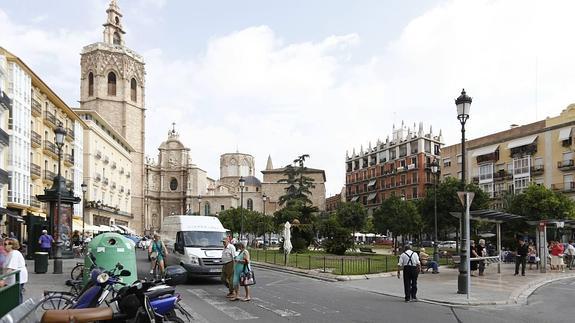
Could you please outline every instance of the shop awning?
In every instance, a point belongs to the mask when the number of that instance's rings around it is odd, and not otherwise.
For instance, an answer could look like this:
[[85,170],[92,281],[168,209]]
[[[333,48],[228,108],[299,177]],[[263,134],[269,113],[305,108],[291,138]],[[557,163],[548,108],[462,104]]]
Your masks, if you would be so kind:
[[134,234],[136,233],[135,230],[132,229],[126,226],[122,225],[116,224],[116,226],[122,229],[126,232],[130,234]]
[[114,224],[115,225],[111,225],[111,228],[114,230],[112,231],[123,233],[127,233],[127,231],[119,226]]
[[371,182],[368,183],[368,187],[370,187],[376,184],[376,181],[377,180],[373,179],[369,181]]
[[568,140],[571,136],[572,131],[572,127],[566,127],[568,128],[564,128],[560,129],[558,140],[561,141]]
[[102,232],[107,232],[114,231],[114,229],[108,226],[104,225],[99,225],[96,227],[98,227],[97,231]]
[[[73,230],[83,231],[82,230],[82,223],[83,223],[81,219],[75,219],[74,217],[73,222]],[[97,226],[91,225],[87,223],[84,226],[84,231],[89,232],[96,232],[100,231],[100,228]]]
[[499,145],[497,144],[498,145],[493,145],[485,147],[479,148],[473,151],[472,156],[473,157],[474,157],[491,154],[495,152],[498,149]]
[[510,141],[508,144],[508,149],[516,148],[517,147],[528,145],[534,142],[538,135],[531,135],[533,136],[529,136],[525,137]]
[[377,193],[371,193],[370,195],[369,193],[367,200],[370,201],[374,199],[375,199],[375,198],[377,195]]
[[359,196],[355,196],[351,198],[351,202],[356,202],[359,198]]

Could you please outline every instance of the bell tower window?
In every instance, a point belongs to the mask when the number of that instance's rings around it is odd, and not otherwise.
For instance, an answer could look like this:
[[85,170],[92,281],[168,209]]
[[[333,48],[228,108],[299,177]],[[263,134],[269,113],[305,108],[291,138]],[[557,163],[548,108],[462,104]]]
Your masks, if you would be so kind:
[[131,86],[130,84],[131,92],[131,100],[135,102],[137,102],[137,83],[135,79],[133,77],[131,80]]
[[113,44],[116,45],[121,45],[121,41],[120,34],[118,32],[114,32],[113,37]]
[[90,72],[88,76],[88,96],[93,96],[94,94],[94,77],[92,72]]
[[107,91],[109,96],[115,96],[116,94],[116,76],[114,72],[110,72],[108,75],[108,91]]

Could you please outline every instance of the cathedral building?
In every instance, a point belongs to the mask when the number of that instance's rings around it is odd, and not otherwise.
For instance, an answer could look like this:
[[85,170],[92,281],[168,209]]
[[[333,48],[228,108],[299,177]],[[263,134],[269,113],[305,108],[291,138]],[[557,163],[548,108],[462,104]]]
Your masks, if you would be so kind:
[[[145,224],[142,220],[144,213],[144,180],[145,130],[145,72],[144,61],[142,57],[127,47],[125,41],[125,33],[122,22],[123,17],[115,0],[111,0],[107,11],[107,18],[104,24],[103,41],[88,45],[83,48],[81,55],[81,81],[80,110],[93,110],[105,118],[107,122],[133,149],[130,154],[131,164],[131,180],[130,187],[126,189],[131,191],[130,212],[133,217],[132,228],[139,232],[143,231]],[[95,173],[86,174],[85,182],[98,183],[93,177]],[[89,187],[90,192],[97,187]]]

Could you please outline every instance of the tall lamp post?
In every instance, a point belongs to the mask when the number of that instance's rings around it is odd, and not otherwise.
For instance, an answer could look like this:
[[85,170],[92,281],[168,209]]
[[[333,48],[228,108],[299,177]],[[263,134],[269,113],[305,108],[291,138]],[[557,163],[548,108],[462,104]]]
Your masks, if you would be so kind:
[[264,193],[262,197],[263,203],[263,214],[265,217],[266,213],[266,207],[267,195],[265,194]]
[[[465,164],[466,160],[465,143],[465,124],[469,117],[470,110],[470,106],[472,102],[472,98],[467,95],[464,89],[463,89],[460,96],[455,101],[457,109],[457,117],[461,125],[461,153],[462,157],[461,180],[461,187],[463,191],[465,191],[466,177],[466,168]],[[468,223],[464,220],[465,216],[465,211],[467,207],[467,197],[464,197],[463,208],[461,218],[461,246],[459,270],[458,281],[458,294],[468,294],[467,277],[467,240],[464,233],[467,232],[467,227]]]
[[85,196],[87,191],[87,184],[83,183],[82,182],[81,187],[83,195],[82,212],[82,222],[83,220],[82,229],[82,243],[84,242],[85,238],[85,220],[86,200]]
[[64,142],[64,138],[66,135],[66,131],[63,127],[61,123],[59,123],[58,127],[54,130],[55,134],[55,143],[57,147],[58,151],[58,173],[55,179],[58,183],[57,198],[57,206],[55,215],[56,231],[56,254],[54,258],[54,274],[62,274],[62,251],[61,228],[61,193],[62,189],[65,185],[65,181],[61,176],[61,161],[62,149]]
[[241,220],[240,237],[240,241],[244,240],[243,239],[244,218],[243,215],[243,192],[245,184],[245,179],[242,177],[241,176],[239,180],[240,192],[240,214]]
[[201,215],[201,202],[202,200],[201,195],[198,195],[198,215]]
[[433,173],[434,177],[434,249],[433,258],[435,262],[439,263],[438,244],[438,234],[437,211],[437,180],[439,169],[439,164],[436,158],[430,165],[431,167],[431,172]]

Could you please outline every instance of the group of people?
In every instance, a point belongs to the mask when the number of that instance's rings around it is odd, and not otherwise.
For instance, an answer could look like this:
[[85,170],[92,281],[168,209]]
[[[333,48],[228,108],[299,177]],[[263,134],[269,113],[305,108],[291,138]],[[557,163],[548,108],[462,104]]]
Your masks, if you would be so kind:
[[239,290],[241,274],[249,268],[250,264],[250,256],[248,251],[243,243],[232,240],[231,241],[227,238],[223,238],[222,241],[224,248],[222,252],[222,260],[223,264],[222,271],[222,280],[227,287],[229,292],[226,296],[230,301],[237,301],[241,299],[243,301],[251,301],[251,295],[249,286],[244,286],[245,294],[245,298],[240,298],[240,290]]
[[[552,240],[548,242],[546,254],[549,260],[550,266],[550,270],[553,271],[565,272],[565,266],[569,269],[573,269],[573,264],[575,257],[575,246],[572,239],[567,243]],[[519,269],[521,266],[521,273],[524,277],[526,264],[529,263],[529,269],[532,269],[532,265],[534,264],[538,266],[541,260],[537,253],[536,247],[531,241],[529,244],[522,239],[519,239],[515,258],[515,275],[519,275]]]

